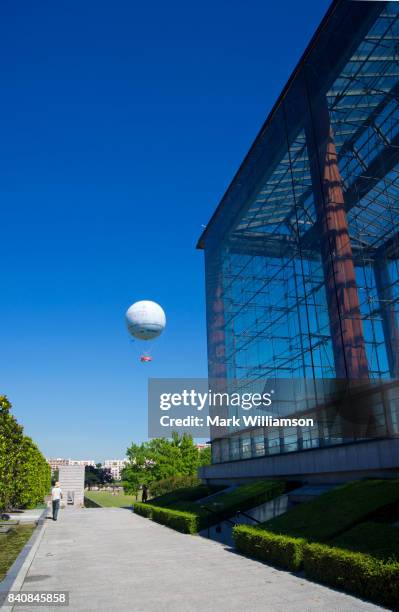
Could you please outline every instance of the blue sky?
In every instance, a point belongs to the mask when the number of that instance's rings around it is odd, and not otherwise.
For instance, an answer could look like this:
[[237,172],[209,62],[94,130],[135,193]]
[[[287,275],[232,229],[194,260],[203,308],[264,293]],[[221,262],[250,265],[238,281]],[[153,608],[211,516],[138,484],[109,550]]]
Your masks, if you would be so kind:
[[[197,5],[181,1],[142,3],[121,0],[4,1],[0,10],[1,111],[0,116],[0,172],[1,208],[0,393],[6,393],[14,405],[14,414],[46,455],[101,459],[124,456],[127,445],[147,438],[146,393],[148,377],[206,377],[206,349],[203,256],[195,248],[196,241],[253,140],[329,4],[328,0],[288,0],[284,2],[207,0]],[[152,299],[162,304],[167,314],[167,330],[155,346],[153,364],[141,364],[124,326],[124,311],[137,299]]]

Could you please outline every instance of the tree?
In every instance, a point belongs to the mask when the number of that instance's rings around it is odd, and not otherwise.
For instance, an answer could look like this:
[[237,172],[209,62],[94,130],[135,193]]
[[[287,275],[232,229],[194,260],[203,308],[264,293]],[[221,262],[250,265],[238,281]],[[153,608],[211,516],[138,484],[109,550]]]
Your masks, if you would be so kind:
[[121,478],[122,476],[122,485],[125,493],[136,496],[136,500],[141,486],[143,483],[141,478],[139,472],[135,470],[134,465],[127,465],[122,471]]
[[5,510],[15,507],[33,507],[42,500],[49,490],[51,481],[51,472],[50,467],[34,442],[27,436],[23,435],[23,429],[11,414],[11,404],[6,396],[0,396],[0,510]]
[[113,482],[113,477],[111,472],[109,468],[103,468],[99,462],[96,466],[85,466],[85,486],[90,490],[92,486],[96,486],[100,487]]
[[109,468],[105,468],[101,467],[101,464],[98,464],[98,469],[100,484],[100,486],[105,486],[105,485],[113,483],[114,480],[111,472]]
[[21,446],[18,465],[17,466],[14,475],[15,480],[14,484],[13,501],[13,506],[34,507],[45,498],[44,497],[49,490],[51,482],[51,470],[37,446],[28,436],[24,436]]
[[99,481],[98,468],[95,466],[88,465],[90,466],[85,466],[85,487],[86,487],[90,490],[92,486],[99,485]]
[[17,422],[10,412],[12,406],[6,396],[0,396],[0,509],[3,510],[11,507],[14,490],[15,480],[15,473],[19,458],[23,437],[23,429]]
[[210,465],[211,463],[211,447],[209,446],[199,451],[199,465],[202,466]]
[[59,482],[59,470],[57,469],[55,469],[52,476],[51,480],[51,484],[53,487],[58,480]]
[[153,454],[154,456],[153,450],[149,448],[149,443],[145,443],[138,445],[133,443],[127,450],[128,463],[122,471],[121,477],[123,482],[124,491],[129,494],[137,495],[140,488],[143,484],[148,484],[152,478],[152,471],[154,467]]
[[143,484],[151,487],[151,483],[179,476],[191,476],[197,473],[198,468],[201,464],[200,459],[200,452],[194,444],[192,437],[186,434],[179,436],[177,432],[173,432],[172,439],[156,438],[138,445],[133,443],[127,450],[127,457],[129,462],[122,472],[123,487],[127,493],[136,494]]

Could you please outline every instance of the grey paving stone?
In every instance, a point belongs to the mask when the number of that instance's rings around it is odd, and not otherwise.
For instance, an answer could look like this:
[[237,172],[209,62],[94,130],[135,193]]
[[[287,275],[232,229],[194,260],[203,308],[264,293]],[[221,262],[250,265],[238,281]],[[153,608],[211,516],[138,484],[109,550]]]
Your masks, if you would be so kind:
[[[285,611],[302,612],[320,610],[331,612],[377,611],[382,608],[236,554],[220,544],[203,538],[181,534],[133,514],[129,510],[108,508],[104,509],[66,509],[61,511],[57,522],[48,521],[40,546],[29,570],[23,588],[28,591],[47,590],[66,590],[70,592],[70,609],[74,612],[108,611],[167,612],[171,611],[232,612],[244,610],[274,612]],[[14,607],[15,612],[44,612],[48,607]]]

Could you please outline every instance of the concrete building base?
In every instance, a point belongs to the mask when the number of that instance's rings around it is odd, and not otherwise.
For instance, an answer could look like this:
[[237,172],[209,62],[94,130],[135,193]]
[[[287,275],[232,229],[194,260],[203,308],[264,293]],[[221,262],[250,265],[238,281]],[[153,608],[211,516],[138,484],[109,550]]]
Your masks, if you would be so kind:
[[223,483],[242,482],[264,478],[280,478],[312,482],[343,482],[364,477],[386,477],[399,478],[399,438],[367,441],[332,447],[318,448],[276,455],[210,465],[200,468],[199,474],[202,480],[214,483]]

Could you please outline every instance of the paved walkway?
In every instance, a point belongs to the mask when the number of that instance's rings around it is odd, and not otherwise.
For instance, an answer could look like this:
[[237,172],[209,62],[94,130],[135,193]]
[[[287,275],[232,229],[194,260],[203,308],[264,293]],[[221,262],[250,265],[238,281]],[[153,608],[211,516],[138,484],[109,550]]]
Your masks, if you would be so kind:
[[[219,544],[200,537],[181,534],[136,515],[125,509],[105,509],[61,510],[58,522],[47,521],[44,535],[24,582],[23,590],[66,590],[70,592],[70,610],[74,612],[106,611],[165,612],[173,611],[230,612],[248,610],[252,612],[261,611],[301,612],[317,610],[342,612],[375,611],[381,608],[238,555]],[[43,612],[43,607],[14,607],[15,611]]]

